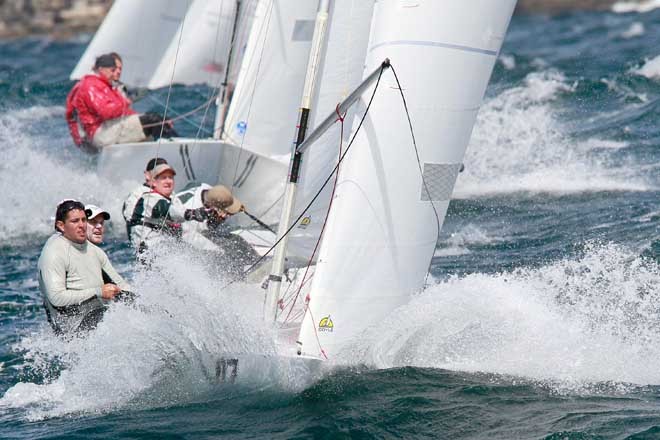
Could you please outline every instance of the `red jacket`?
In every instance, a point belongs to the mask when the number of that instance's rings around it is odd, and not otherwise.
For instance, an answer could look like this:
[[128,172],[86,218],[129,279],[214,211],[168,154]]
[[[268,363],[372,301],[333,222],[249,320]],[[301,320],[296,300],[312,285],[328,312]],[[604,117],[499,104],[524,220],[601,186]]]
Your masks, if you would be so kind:
[[82,139],[80,135],[79,130],[77,114],[76,110],[74,106],[74,99],[79,87],[80,83],[81,82],[77,82],[73,87],[67,96],[66,101],[66,113],[65,115],[71,136],[75,144],[79,146],[82,142]]
[[[103,122],[107,120],[129,115],[136,114],[134,110],[130,108],[130,103],[121,93],[112,88],[110,81],[99,75],[91,74],[83,77],[70,93],[72,95],[72,108],[76,110],[78,119],[82,125],[89,140],[93,139],[95,132]],[[67,115],[69,106],[67,104]]]

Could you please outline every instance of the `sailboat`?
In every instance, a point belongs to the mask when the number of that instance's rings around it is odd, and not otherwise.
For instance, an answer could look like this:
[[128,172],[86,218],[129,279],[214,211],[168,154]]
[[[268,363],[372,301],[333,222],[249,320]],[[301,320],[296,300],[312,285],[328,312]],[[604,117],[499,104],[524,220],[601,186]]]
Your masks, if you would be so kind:
[[[278,203],[283,193],[291,140],[295,133],[295,117],[302,90],[296,84],[303,83],[317,6],[315,2],[243,0],[117,0],[69,77],[74,81],[89,72],[96,56],[113,51],[121,55],[124,62],[123,82],[132,87],[155,89],[176,84],[208,84],[216,93],[209,105],[218,106],[212,137],[176,138],[107,146],[99,153],[97,170],[98,176],[129,181],[138,179],[147,160],[155,156],[164,157],[177,171],[177,191],[191,182],[221,183],[232,187],[234,193],[260,218],[274,225],[279,217]],[[277,116],[287,123],[273,123],[273,115]],[[200,110],[208,113],[209,107]]]
[[[322,0],[318,1],[266,0],[257,2],[231,105],[223,122],[227,136],[241,135],[241,143],[194,140],[200,151],[220,147],[216,162],[207,161],[216,179],[241,169],[252,177],[261,174],[244,156],[249,156],[280,170],[262,177],[271,186],[263,191],[232,181],[240,199],[280,218],[265,301],[264,318],[281,330],[280,353],[293,359],[336,360],[364,330],[378,324],[425,286],[428,270],[479,108],[517,0],[378,0]],[[119,162],[124,154],[128,162],[143,145],[109,147],[101,156]],[[237,364],[223,356],[218,365],[223,377],[236,372]],[[287,269],[299,260],[294,256],[306,256],[308,267],[298,266],[293,279],[287,281]],[[162,152],[171,143],[173,150],[182,149],[186,142],[175,140],[159,143]],[[271,86],[254,89],[256,81]],[[223,168],[225,158],[234,170]],[[283,283],[294,287],[283,293]]]
[[[516,3],[512,0],[493,2],[486,0],[409,1],[384,0],[369,4],[373,11],[363,11],[369,22],[368,36],[351,41],[352,45],[363,43],[365,57],[345,71],[351,71],[363,65],[363,83],[355,82],[360,97],[343,119],[351,127],[344,135],[352,150],[342,152],[343,159],[339,167],[332,197],[326,197],[323,209],[332,201],[324,226],[313,276],[304,303],[303,316],[294,345],[297,356],[320,359],[334,359],[367,328],[377,325],[389,314],[423,288],[438,238],[478,111]],[[289,313],[282,307],[279,283],[282,273],[281,257],[287,232],[322,221],[309,214],[291,228],[291,219],[300,217],[300,209],[318,188],[318,180],[330,174],[340,157],[337,148],[329,155],[321,134],[312,131],[308,138],[314,145],[300,141],[294,151],[285,203],[278,231],[279,245],[274,260],[265,312],[267,319],[282,323]],[[319,53],[324,65],[318,75],[321,93],[317,98],[317,109],[331,109],[335,106],[323,103],[323,89],[331,78],[343,49],[333,47],[333,20],[350,20],[351,15],[345,12],[357,2],[334,2],[328,8],[331,22],[325,46]],[[301,197],[295,195],[297,184],[291,177],[301,154],[312,156],[302,160]],[[323,127],[318,110],[315,126]]]

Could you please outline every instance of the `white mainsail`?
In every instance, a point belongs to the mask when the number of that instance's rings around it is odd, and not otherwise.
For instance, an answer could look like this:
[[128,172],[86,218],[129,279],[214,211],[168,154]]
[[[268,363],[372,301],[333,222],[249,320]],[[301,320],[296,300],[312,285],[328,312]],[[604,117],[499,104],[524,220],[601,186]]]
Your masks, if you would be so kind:
[[[415,130],[425,185],[422,180],[400,94],[392,72],[385,72],[368,116],[341,168],[335,199],[323,240],[311,289],[311,299],[299,335],[302,354],[315,357],[336,355],[344,345],[367,327],[376,323],[408,299],[411,293],[423,288],[425,276],[436,245],[438,228],[442,223],[481,102],[515,5],[516,0],[473,0],[417,1],[383,0],[376,3],[365,72],[372,72],[385,58],[389,58],[400,79]],[[368,90],[363,97],[362,112],[371,94]]]
[[194,84],[205,83],[218,88],[225,76],[237,8],[236,0],[211,1],[207,0],[195,0],[188,10],[186,15],[163,55],[146,87],[153,89],[166,86],[171,82],[182,84]]
[[91,72],[95,60],[99,55],[113,51],[120,54],[124,62],[122,81],[131,86],[138,87],[147,87],[156,67],[170,44],[191,4],[191,0],[116,0],[78,63],[70,75],[70,79],[78,79]]

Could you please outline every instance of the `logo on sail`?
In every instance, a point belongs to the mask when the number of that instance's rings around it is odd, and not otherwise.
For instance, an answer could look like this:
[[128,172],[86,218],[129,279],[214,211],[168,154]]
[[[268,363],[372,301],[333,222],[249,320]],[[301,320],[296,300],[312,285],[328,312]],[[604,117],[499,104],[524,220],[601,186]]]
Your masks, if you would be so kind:
[[298,227],[301,229],[305,229],[311,222],[311,218],[307,216],[308,217],[304,217],[300,222]]
[[318,328],[319,331],[324,332],[332,332],[334,327],[333,321],[331,319],[330,315],[327,316],[322,318],[319,323]]
[[237,129],[239,134],[244,135],[247,129],[247,123],[244,121],[239,121],[236,126]]

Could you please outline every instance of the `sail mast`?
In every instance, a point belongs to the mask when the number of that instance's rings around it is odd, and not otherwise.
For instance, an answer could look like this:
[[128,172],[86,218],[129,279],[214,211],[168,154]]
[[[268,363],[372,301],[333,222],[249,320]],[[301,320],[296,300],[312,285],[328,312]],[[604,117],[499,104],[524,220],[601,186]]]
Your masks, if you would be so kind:
[[310,116],[313,92],[314,92],[321,61],[320,57],[327,27],[329,4],[329,0],[321,0],[316,18],[312,47],[309,59],[303,92],[298,125],[298,130],[289,170],[289,178],[285,191],[283,208],[278,230],[278,240],[281,240],[275,250],[264,308],[264,319],[268,321],[275,321],[277,314],[277,308],[284,269],[284,262],[286,254],[287,240],[286,232],[291,224],[302,157],[302,153],[294,150],[304,142],[308,123]]
[[216,120],[214,126],[213,137],[219,140],[224,132],[226,117],[229,104],[229,95],[228,91],[230,70],[232,66],[233,58],[237,52],[235,49],[236,37],[239,19],[241,11],[241,0],[236,0],[236,6],[231,38],[224,79],[221,85],[222,87],[222,93],[216,100],[217,111],[216,114]]

